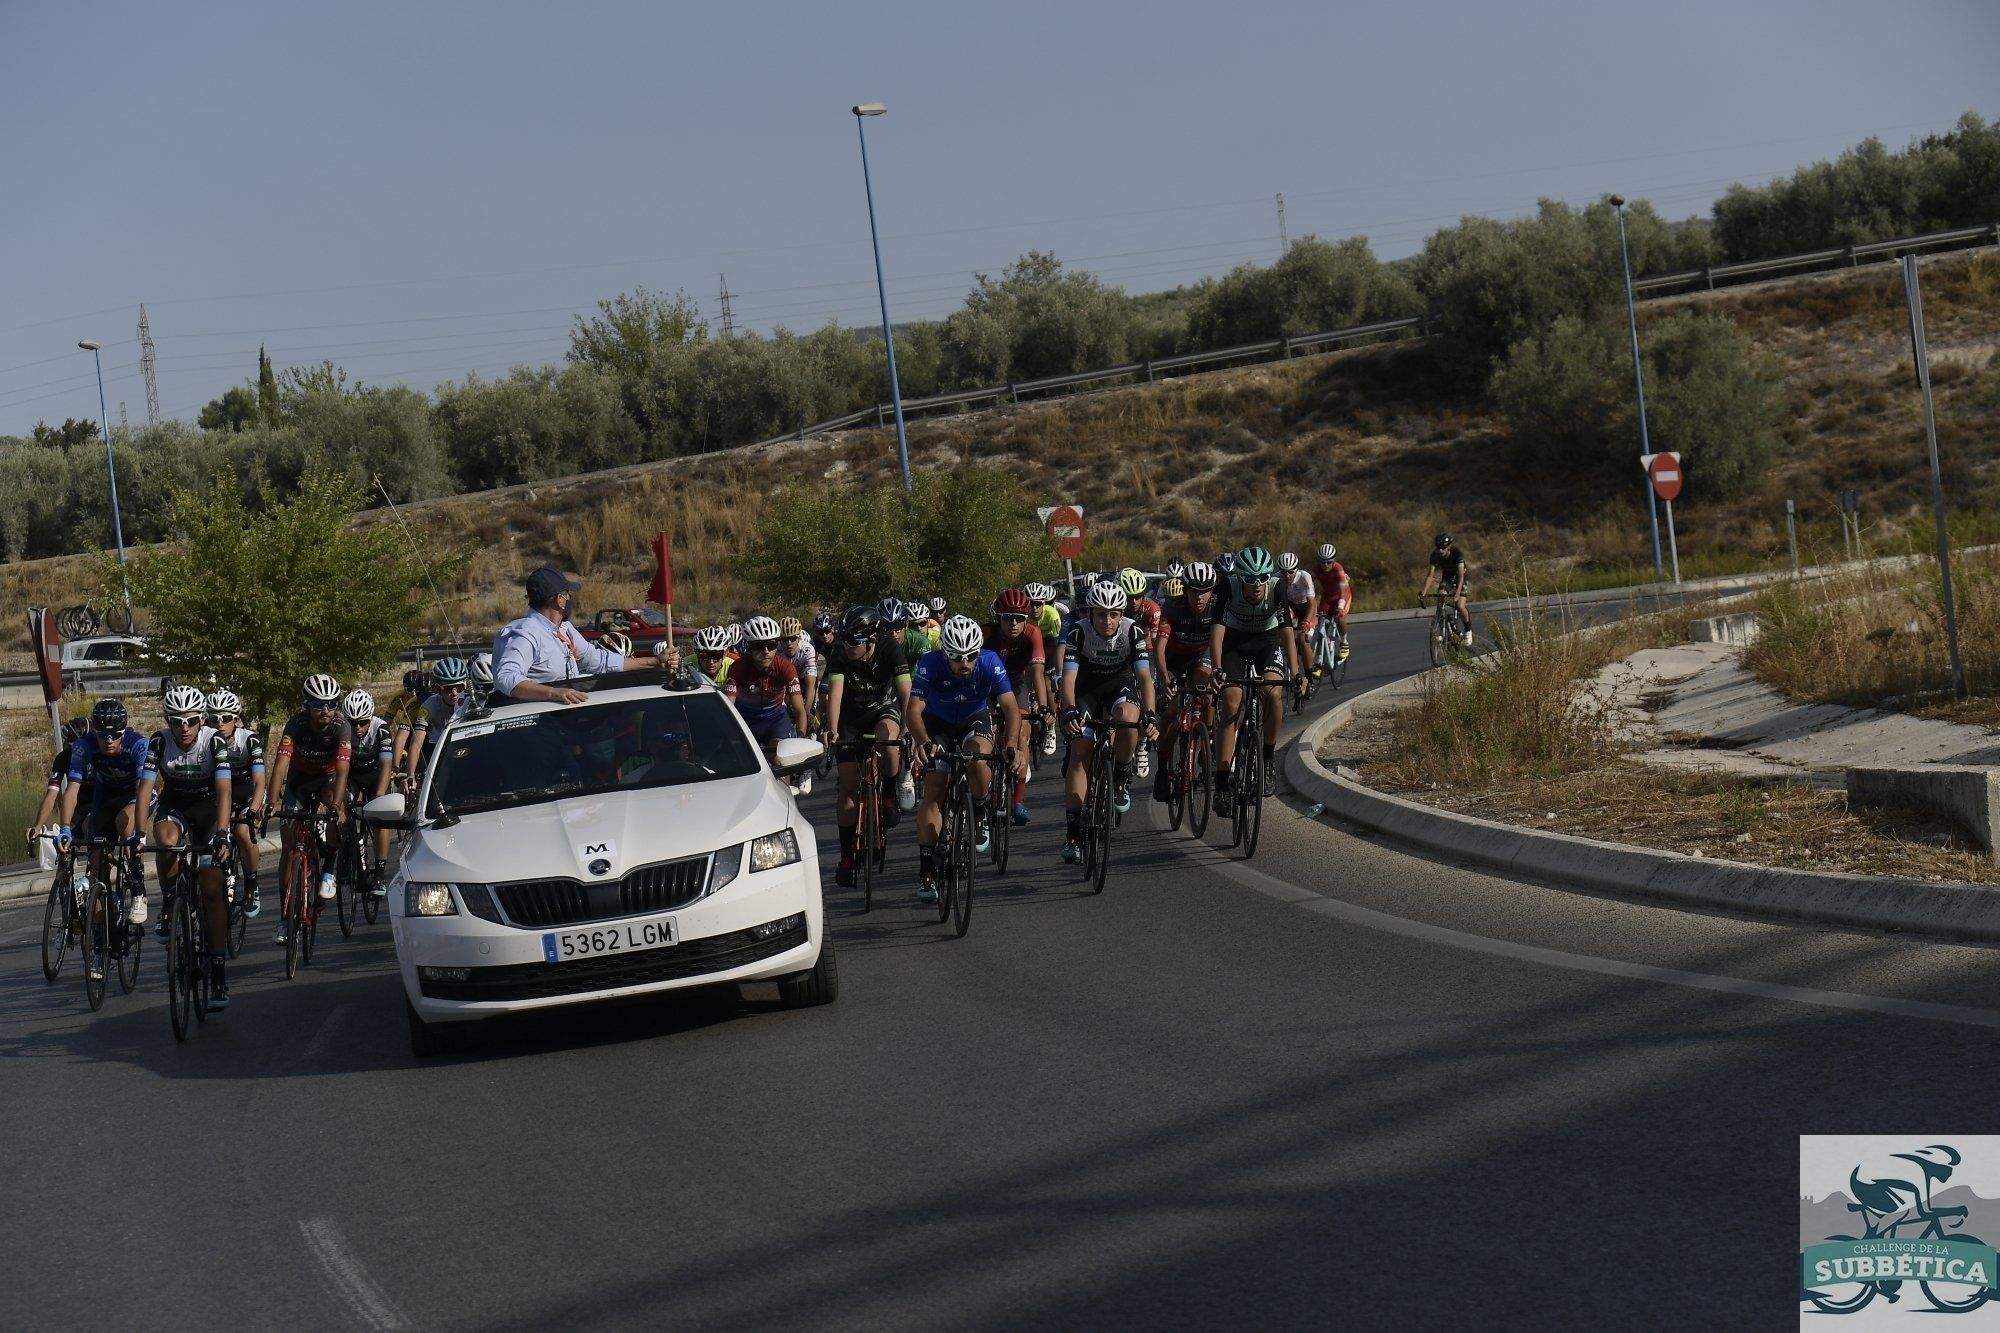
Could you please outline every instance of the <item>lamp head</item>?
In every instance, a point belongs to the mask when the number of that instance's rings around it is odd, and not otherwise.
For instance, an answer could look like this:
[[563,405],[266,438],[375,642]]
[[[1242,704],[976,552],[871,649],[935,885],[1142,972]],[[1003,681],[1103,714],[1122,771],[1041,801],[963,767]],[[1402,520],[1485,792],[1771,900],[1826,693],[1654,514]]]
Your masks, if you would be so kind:
[[89,350],[94,352],[100,350],[102,345],[98,340],[86,339],[78,342],[77,346],[83,350]]
[[1607,201],[1616,209],[1622,209],[1625,203],[1624,197],[1614,194],[1607,197]]
[[886,105],[880,102],[865,102],[852,106],[851,111],[856,117],[870,116],[879,116],[886,113]]

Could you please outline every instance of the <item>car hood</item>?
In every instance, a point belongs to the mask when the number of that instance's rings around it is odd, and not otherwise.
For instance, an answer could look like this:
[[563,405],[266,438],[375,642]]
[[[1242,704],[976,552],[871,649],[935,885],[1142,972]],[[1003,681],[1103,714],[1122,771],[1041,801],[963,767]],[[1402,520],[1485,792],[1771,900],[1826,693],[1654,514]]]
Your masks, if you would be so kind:
[[467,815],[455,826],[424,829],[403,866],[407,879],[464,882],[504,882],[540,878],[573,878],[589,882],[617,878],[635,866],[702,854],[777,831],[791,823],[792,802],[778,784],[762,773],[752,777],[657,789],[585,796]]

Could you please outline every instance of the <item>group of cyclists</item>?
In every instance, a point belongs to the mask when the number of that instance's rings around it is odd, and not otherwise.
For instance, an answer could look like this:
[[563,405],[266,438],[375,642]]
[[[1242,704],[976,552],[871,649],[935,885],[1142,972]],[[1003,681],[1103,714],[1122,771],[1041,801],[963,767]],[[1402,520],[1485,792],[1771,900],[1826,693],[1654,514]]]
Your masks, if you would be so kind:
[[[1052,757],[1065,737],[1063,859],[1075,863],[1095,746],[1110,743],[1114,809],[1130,810],[1132,784],[1174,740],[1175,704],[1188,690],[1217,692],[1213,801],[1225,817],[1236,795],[1229,782],[1246,688],[1260,692],[1263,797],[1273,794],[1273,753],[1289,697],[1302,705],[1310,681],[1346,664],[1353,586],[1332,543],[1321,544],[1311,565],[1253,544],[1208,560],[1173,560],[1155,575],[1130,567],[1073,581],[1065,596],[1044,582],[999,591],[982,619],[952,611],[943,598],[884,600],[802,619],[762,615],[697,631],[690,663],[671,642],[655,648],[663,663],[721,691],[770,755],[780,740],[809,733],[826,737],[837,772],[838,885],[854,884],[864,756],[872,754],[886,823],[915,811],[922,903],[938,902],[936,857],[950,752],[969,758],[977,851],[987,851],[995,818],[1028,823],[1025,793],[1037,757]],[[330,674],[310,675],[269,756],[234,690],[170,684],[161,702],[164,727],[149,736],[133,728],[125,703],[107,698],[65,726],[35,829],[53,825],[60,849],[85,838],[100,876],[107,856],[125,856],[128,926],[143,927],[149,917],[141,852],[149,833],[163,893],[190,855],[206,928],[210,1007],[227,1006],[225,858],[241,857],[245,916],[260,915],[256,873],[261,829],[278,811],[324,814],[338,830],[374,795],[415,788],[431,736],[492,689],[492,656],[484,653],[407,672],[385,719],[367,688],[342,689]],[[1448,535],[1437,537],[1420,601],[1434,590],[1455,602],[1469,641],[1465,558]],[[1162,763],[1153,774],[1152,799],[1173,800],[1177,776]],[[316,890],[322,901],[337,896],[335,871],[325,865]],[[600,645],[630,656],[631,638],[613,630]],[[373,832],[376,865],[388,858],[388,830]],[[300,826],[285,822],[281,842],[288,857]]]

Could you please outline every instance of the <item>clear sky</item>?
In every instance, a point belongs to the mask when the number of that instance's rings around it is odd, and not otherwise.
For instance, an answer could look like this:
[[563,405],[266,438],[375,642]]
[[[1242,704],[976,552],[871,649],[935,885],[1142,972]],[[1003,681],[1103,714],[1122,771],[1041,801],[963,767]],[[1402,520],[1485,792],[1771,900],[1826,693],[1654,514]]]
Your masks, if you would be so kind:
[[891,111],[868,125],[895,318],[948,314],[970,281],[1033,246],[1139,292],[1276,256],[1273,192],[1285,191],[1291,235],[1367,233],[1385,257],[1410,252],[1433,227],[1468,212],[1518,214],[1542,194],[1582,201],[1611,190],[1654,198],[1669,216],[1701,212],[1729,180],[1761,181],[1876,132],[1895,147],[1972,109],[2000,115],[2000,0],[1660,0],[1373,2],[882,4],[471,3],[463,0],[145,4],[0,1],[0,137],[9,158],[0,227],[0,435],[98,410],[83,336],[103,340],[111,410],[144,421],[134,329],[139,302],[150,309],[164,415],[180,418],[251,373],[260,340],[280,365],[333,358],[362,380],[417,385],[561,358],[570,313],[633,284],[690,291],[712,316],[725,271],[745,326],[867,324],[876,318],[851,102],[881,99]]

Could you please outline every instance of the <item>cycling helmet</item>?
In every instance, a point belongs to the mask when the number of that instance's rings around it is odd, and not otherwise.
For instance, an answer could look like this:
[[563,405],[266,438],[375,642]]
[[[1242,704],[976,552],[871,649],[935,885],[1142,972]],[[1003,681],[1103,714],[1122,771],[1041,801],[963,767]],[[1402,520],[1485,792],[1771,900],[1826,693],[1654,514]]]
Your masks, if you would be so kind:
[[961,655],[978,652],[983,646],[983,634],[977,622],[966,616],[958,615],[947,619],[941,629],[940,643],[946,654]]
[[1169,577],[1163,580],[1162,589],[1163,595],[1169,599],[1181,597],[1185,589],[1185,581],[1179,577]]
[[735,649],[740,648],[746,637],[745,626],[739,622],[734,622],[724,627],[728,638],[730,648]]
[[1296,571],[1299,567],[1299,558],[1295,553],[1288,551],[1281,554],[1278,558],[1278,568],[1288,574]]
[[790,639],[801,636],[805,631],[801,620],[795,616],[786,616],[779,623],[781,638]]
[[839,629],[840,637],[851,643],[857,643],[872,639],[882,628],[882,615],[875,608],[866,606],[854,606],[843,615]]
[[475,656],[470,666],[469,675],[472,682],[476,687],[490,687],[493,682],[493,666],[491,653],[483,652]]
[[1186,570],[1186,583],[1188,588],[1195,591],[1213,590],[1217,582],[1217,572],[1214,566],[1200,561],[1194,561]]
[[65,720],[62,726],[62,738],[65,745],[73,745],[75,741],[87,733],[88,729],[88,720],[80,717],[74,717]]
[[358,724],[367,722],[375,716],[375,704],[371,694],[364,688],[357,687],[348,693],[343,701],[342,708],[343,715],[351,722]]
[[1214,565],[1220,575],[1228,575],[1234,572],[1236,561],[1235,554],[1228,552],[1219,553]]
[[927,601],[927,608],[934,617],[943,618],[946,614],[948,607],[945,597],[939,595],[933,595]]
[[1124,588],[1117,583],[1106,580],[1097,582],[1091,585],[1086,596],[1086,604],[1092,610],[1112,610],[1123,611],[1128,608],[1129,600]]
[[468,666],[464,659],[453,656],[439,660],[432,669],[433,679],[439,687],[463,684],[468,681],[469,673]]
[[906,623],[915,624],[935,618],[928,604],[922,601],[912,601],[905,605],[904,612]]
[[597,644],[603,651],[617,654],[621,657],[629,657],[633,650],[631,640],[625,633],[618,631],[610,631],[603,634]]
[[1453,540],[1449,533],[1438,533],[1434,539],[1434,548],[1438,550],[1447,549],[1453,545]]
[[777,621],[765,615],[757,615],[746,621],[743,626],[743,636],[745,641],[751,645],[775,644],[781,636],[781,628]]
[[1135,567],[1127,567],[1119,571],[1116,580],[1130,598],[1137,598],[1144,595],[1147,585],[1147,576]]
[[1056,594],[1054,588],[1044,583],[1037,582],[1027,585],[1025,590],[1031,602],[1037,607],[1049,604],[1055,600]]
[[1247,546],[1237,553],[1233,572],[1238,579],[1248,580],[1267,579],[1273,575],[1275,568],[1271,553],[1265,548],[1258,546]]
[[225,687],[216,690],[208,696],[207,705],[209,712],[216,715],[239,715],[242,710],[241,700],[234,691]]
[[126,729],[129,720],[126,705],[119,699],[102,699],[93,706],[90,716],[90,731],[98,733],[121,733]]
[[402,673],[401,682],[404,690],[414,693],[417,691],[422,678],[422,672],[413,668]]
[[303,684],[302,693],[302,700],[308,704],[316,703],[327,704],[337,703],[342,693],[336,679],[327,673],[315,673],[306,678]]
[[1163,573],[1170,579],[1181,579],[1185,577],[1186,571],[1186,564],[1177,557],[1168,562]]
[[195,687],[184,685],[175,685],[168,690],[163,701],[163,712],[168,721],[181,717],[193,716],[198,719],[207,713],[207,701],[202,692]]
[[727,652],[729,648],[729,638],[727,629],[719,625],[713,625],[702,628],[694,637],[694,647],[699,654],[718,654]]
[[905,604],[899,599],[892,597],[884,597],[875,609],[881,622],[892,628],[900,628],[906,621]]
[[1329,542],[1320,544],[1316,553],[1316,558],[1319,564],[1328,564],[1333,562],[1337,556],[1335,545]]
[[1027,592],[1020,588],[1008,588],[994,598],[993,610],[996,615],[1016,615],[1025,616],[1031,613],[1031,603]]
[[834,630],[836,626],[835,618],[828,612],[823,611],[816,613],[811,623],[811,632],[815,635],[820,635],[828,633]]

